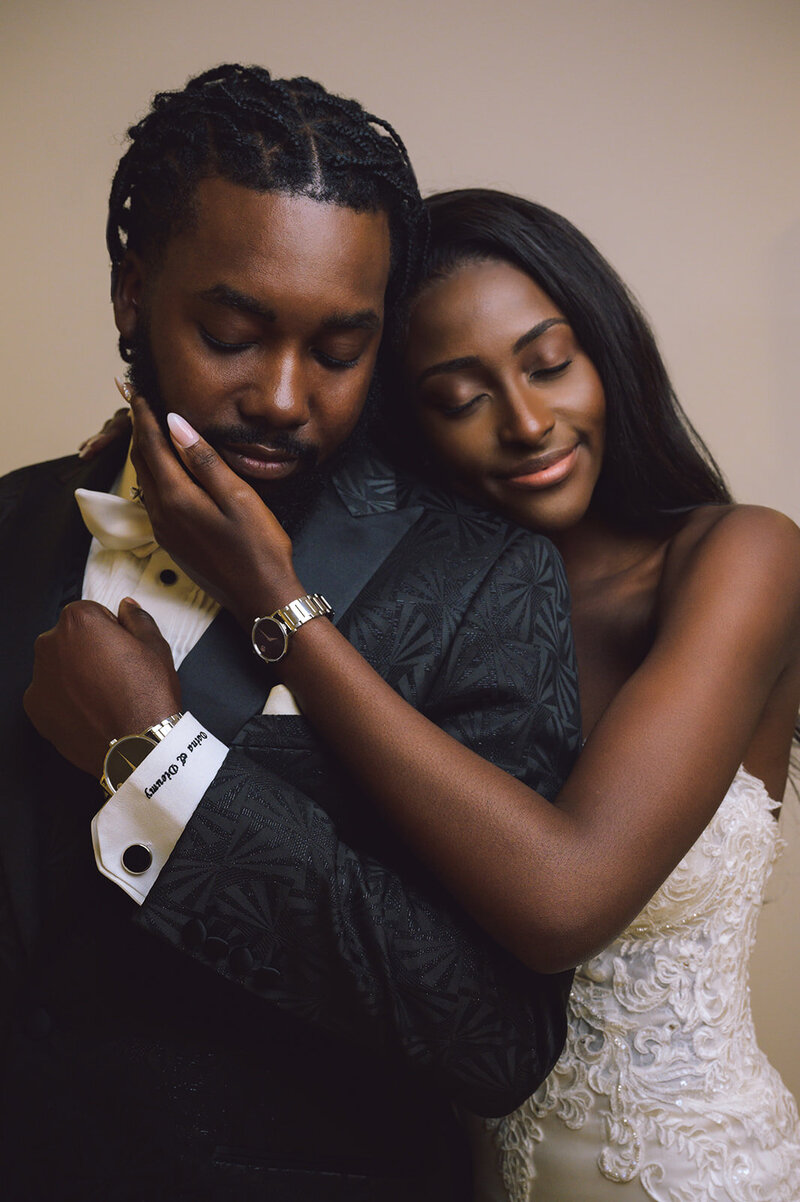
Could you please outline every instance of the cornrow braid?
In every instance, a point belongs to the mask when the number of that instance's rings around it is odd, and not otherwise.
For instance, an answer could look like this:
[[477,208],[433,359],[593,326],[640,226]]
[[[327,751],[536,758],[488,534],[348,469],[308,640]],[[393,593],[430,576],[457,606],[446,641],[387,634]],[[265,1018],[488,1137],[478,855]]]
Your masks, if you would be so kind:
[[[200,180],[213,175],[258,190],[301,194],[363,212],[386,211],[390,223],[391,265],[386,299],[387,331],[391,339],[398,310],[417,282],[427,245],[427,217],[406,149],[391,124],[365,111],[356,101],[334,95],[309,78],[274,79],[266,69],[226,63],[189,80],[184,90],[157,94],[147,115],[127,131],[130,145],[119,164],[111,186],[106,236],[111,262],[111,287],[114,294],[122,262],[128,250],[156,257],[174,234],[192,222],[194,192]],[[120,353],[130,363],[131,346],[120,336]]]

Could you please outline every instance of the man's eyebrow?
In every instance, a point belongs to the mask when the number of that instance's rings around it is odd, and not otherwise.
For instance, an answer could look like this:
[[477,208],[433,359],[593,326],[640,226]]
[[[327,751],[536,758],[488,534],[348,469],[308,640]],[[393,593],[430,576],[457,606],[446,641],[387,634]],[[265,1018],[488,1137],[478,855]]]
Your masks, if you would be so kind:
[[[201,293],[201,298],[215,304],[252,314],[265,320],[272,322],[278,320],[275,311],[264,305],[255,298],[229,285],[217,284]],[[381,319],[378,313],[370,308],[353,312],[334,312],[322,321],[321,328],[325,330],[338,330],[361,329],[372,331],[380,329]]]
[[[467,356],[449,360],[430,366],[421,373],[417,380],[417,387],[432,375],[442,373],[452,373],[480,365],[480,360],[478,356]],[[517,339],[511,348],[511,353],[516,354],[552,327],[559,324],[568,325],[567,319],[554,317],[542,320]]]
[[276,321],[277,317],[274,311],[260,303],[257,299],[226,284],[217,284],[201,293],[199,297],[212,303],[237,310],[243,311],[269,321]]
[[322,322],[322,328],[326,330],[340,329],[345,330],[357,330],[361,329],[371,331],[381,329],[381,319],[378,313],[371,309],[364,309],[352,313],[340,312],[332,314]]

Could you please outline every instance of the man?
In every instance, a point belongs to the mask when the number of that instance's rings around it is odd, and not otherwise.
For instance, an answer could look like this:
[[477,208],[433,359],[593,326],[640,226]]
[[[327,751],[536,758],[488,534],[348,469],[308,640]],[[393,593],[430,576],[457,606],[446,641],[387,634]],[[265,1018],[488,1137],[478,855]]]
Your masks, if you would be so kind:
[[[12,474],[0,490],[0,543],[7,564],[5,641],[2,938],[13,1006],[2,1069],[4,1198],[146,1199],[459,1200],[469,1197],[467,1158],[447,1097],[485,1114],[507,1112],[534,1088],[559,1053],[568,977],[538,978],[490,942],[373,817],[354,783],[296,715],[262,713],[273,680],[236,625],[154,544],[142,508],[127,505],[130,467],[113,447],[88,466],[72,458]],[[577,737],[576,693],[561,577],[546,544],[395,473],[360,442],[381,338],[400,314],[424,243],[420,197],[402,146],[389,128],[309,81],[273,81],[263,70],[222,67],[157,100],[137,127],[113,183],[108,227],[115,315],[133,383],[161,418],[168,409],[193,423],[238,474],[259,489],[292,534],[296,574],[332,603],[341,631],[397,690],[462,740],[488,747],[510,769],[552,795],[569,766]],[[482,632],[488,623],[501,641],[518,637],[501,599],[526,573],[524,619],[541,618],[554,637],[524,650],[532,669],[488,701],[498,673]],[[291,618],[324,623],[327,602],[285,598],[255,634],[265,658],[291,653]],[[101,774],[112,797],[94,822],[94,858],[88,837]],[[559,671],[562,700],[537,696],[537,682]],[[177,676],[152,621],[126,595],[153,611],[179,669]],[[16,570],[21,547],[31,571]]]

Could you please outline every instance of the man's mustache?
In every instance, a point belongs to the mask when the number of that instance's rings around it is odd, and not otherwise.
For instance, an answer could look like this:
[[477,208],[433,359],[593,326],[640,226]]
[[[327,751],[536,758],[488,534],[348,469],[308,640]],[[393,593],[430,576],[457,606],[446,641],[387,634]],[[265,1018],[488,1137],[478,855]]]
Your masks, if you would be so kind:
[[312,467],[316,465],[319,455],[319,449],[316,445],[300,439],[290,432],[274,429],[266,422],[253,421],[229,426],[210,426],[202,431],[203,437],[218,452],[227,445],[255,444],[265,446],[273,450],[279,451],[298,459],[306,467]]

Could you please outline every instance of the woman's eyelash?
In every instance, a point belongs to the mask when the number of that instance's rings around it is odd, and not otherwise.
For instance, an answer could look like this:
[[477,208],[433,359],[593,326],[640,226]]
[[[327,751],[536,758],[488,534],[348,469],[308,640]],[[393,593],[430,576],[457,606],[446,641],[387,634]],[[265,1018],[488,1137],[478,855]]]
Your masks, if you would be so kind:
[[[561,363],[550,367],[532,369],[528,374],[530,379],[544,379],[555,378],[567,369],[572,364],[572,359],[568,358]],[[456,418],[465,413],[478,401],[487,394],[480,394],[457,406],[441,406],[440,410],[446,418]]]
[[441,406],[440,410],[445,417],[452,418],[458,417],[469,410],[487,394],[483,393],[475,396],[457,406]]
[[553,377],[563,372],[572,363],[572,359],[567,359],[560,364],[550,367],[533,369],[529,374],[532,378],[546,378]]

